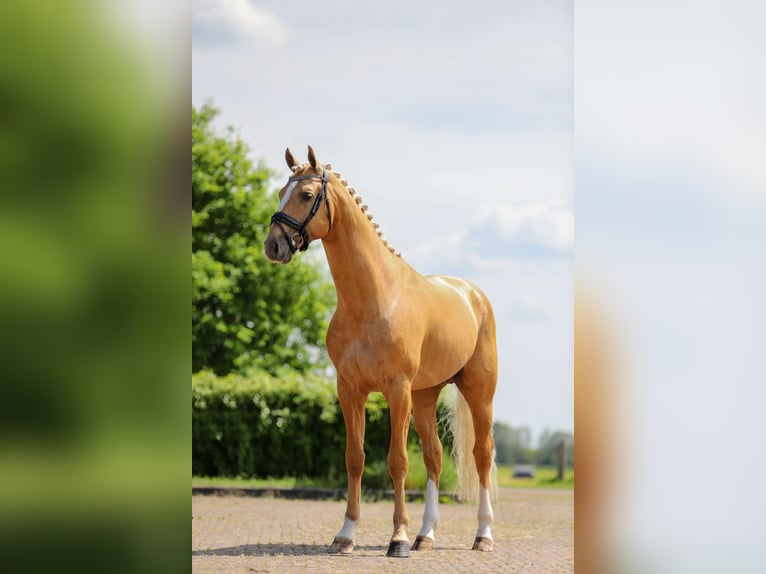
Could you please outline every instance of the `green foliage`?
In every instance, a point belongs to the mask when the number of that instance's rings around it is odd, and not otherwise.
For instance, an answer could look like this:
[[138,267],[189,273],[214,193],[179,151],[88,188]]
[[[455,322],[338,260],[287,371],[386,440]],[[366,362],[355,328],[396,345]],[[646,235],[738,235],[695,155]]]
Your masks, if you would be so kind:
[[336,398],[329,382],[316,376],[286,372],[275,378],[267,373],[252,371],[248,377],[232,374],[219,378],[207,371],[193,375],[192,386],[192,471],[194,475],[259,477],[280,476],[317,476],[340,477],[344,471],[344,434]]
[[[288,476],[323,478],[340,484],[345,482],[345,430],[334,384],[320,376],[284,371],[275,376],[262,371],[250,371],[247,376],[232,374],[222,377],[203,371],[192,377],[192,471],[194,475],[207,476],[277,477]],[[381,397],[373,395],[367,403],[366,455],[371,460],[385,460],[388,429],[387,405]]]
[[[283,371],[274,376],[266,372],[253,370],[246,375],[234,374],[219,377],[211,372],[203,371],[192,376],[192,474],[198,476],[243,477],[248,478],[291,477],[321,479],[328,485],[345,485],[345,429],[334,383],[317,375]],[[365,441],[366,468],[362,483],[369,488],[389,488],[390,482],[386,461],[389,432],[388,407],[381,393],[372,393],[367,401]],[[417,434],[411,427],[409,437],[413,488],[424,488],[425,481]],[[446,455],[442,474],[443,488],[450,488],[454,481],[454,468]],[[443,401],[439,407],[443,414],[447,407]]]
[[536,449],[532,447],[531,430],[528,426],[514,427],[502,422],[495,422],[493,426],[493,435],[495,443],[497,463],[501,465],[536,464],[544,466],[556,466],[558,462],[558,449],[562,439],[565,443],[567,466],[572,468],[574,464],[574,438],[572,432],[562,431],[552,431],[545,429],[541,435]]
[[[189,453],[185,374],[189,358],[188,307],[188,263],[187,180],[179,178],[181,153],[186,157],[188,118],[186,86],[177,86],[173,71],[189,70],[186,62],[167,61],[186,51],[163,44],[178,35],[157,27],[148,35],[145,24],[189,18],[166,11],[167,3],[109,5],[93,0],[42,3],[9,0],[0,2],[0,304],[0,330],[3,395],[0,416],[0,530],[3,534],[3,571],[81,572],[85,554],[92,564],[109,563],[109,572],[175,571],[174,558],[188,547],[181,519],[188,525],[185,466]],[[41,539],[49,551],[39,552]]]
[[364,473],[362,479],[362,487],[366,489],[389,489],[393,488],[393,481],[390,475],[385,458],[381,459],[367,460],[365,466]]
[[215,132],[212,123],[219,112],[209,104],[192,110],[192,371],[207,369],[219,374],[242,371],[255,367],[274,373],[285,366],[303,372],[329,365],[323,342],[335,296],[331,282],[320,266],[309,255],[296,258],[287,266],[272,264],[265,256],[262,246],[268,230],[271,214],[277,209],[276,194],[268,194],[267,185],[272,173],[260,163],[256,165],[247,157],[248,146],[229,128],[222,133]]
[[[425,490],[428,477],[424,461],[422,455],[422,449],[419,443],[412,443],[408,446],[409,468],[405,483],[406,489]],[[457,470],[453,460],[446,449],[443,456],[443,461],[439,487],[440,490],[450,492],[455,489],[457,482]]]
[[[411,434],[408,446],[409,469],[405,481],[405,488],[412,490],[425,490],[428,477],[419,442]],[[362,483],[364,488],[377,489],[393,489],[393,483],[385,459],[376,460],[366,463]],[[457,471],[453,459],[445,448],[443,459],[442,472],[440,478],[440,491],[453,491],[457,482]]]
[[535,452],[531,445],[531,430],[527,426],[517,427],[512,427],[502,422],[495,422],[493,426],[493,437],[495,442],[496,458],[498,464],[527,464],[532,463],[535,459]]
[[574,467],[574,438],[572,432],[562,431],[552,431],[545,429],[540,437],[536,457],[536,463],[543,466],[547,465],[554,466],[558,465],[558,451],[560,443],[564,440],[565,446],[566,466],[570,468]]

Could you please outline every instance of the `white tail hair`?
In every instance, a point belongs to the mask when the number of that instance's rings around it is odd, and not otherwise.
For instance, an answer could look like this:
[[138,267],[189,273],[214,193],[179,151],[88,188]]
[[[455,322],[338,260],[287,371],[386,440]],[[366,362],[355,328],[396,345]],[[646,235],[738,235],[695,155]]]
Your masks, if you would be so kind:
[[[474,500],[478,499],[480,483],[473,454],[475,439],[472,415],[468,404],[460,391],[454,386],[448,423],[453,435],[452,453],[457,471],[456,493],[461,501]],[[497,490],[497,469],[495,461],[495,453],[493,449],[489,481],[489,491],[492,498],[496,500]]]

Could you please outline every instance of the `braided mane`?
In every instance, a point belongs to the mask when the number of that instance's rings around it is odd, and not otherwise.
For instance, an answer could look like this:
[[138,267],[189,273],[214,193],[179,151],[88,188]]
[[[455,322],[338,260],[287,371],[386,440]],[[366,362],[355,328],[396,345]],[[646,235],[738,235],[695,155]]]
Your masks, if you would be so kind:
[[[354,188],[349,186],[347,181],[342,176],[339,172],[332,170],[331,164],[327,164],[323,167],[334,174],[353,198],[374,229],[381,240],[388,250],[397,257],[401,258],[401,253],[394,248],[383,235],[378,223],[373,220],[373,215],[368,212],[368,205],[364,203],[362,197],[356,193]],[[305,165],[292,167],[293,171],[296,171]]]

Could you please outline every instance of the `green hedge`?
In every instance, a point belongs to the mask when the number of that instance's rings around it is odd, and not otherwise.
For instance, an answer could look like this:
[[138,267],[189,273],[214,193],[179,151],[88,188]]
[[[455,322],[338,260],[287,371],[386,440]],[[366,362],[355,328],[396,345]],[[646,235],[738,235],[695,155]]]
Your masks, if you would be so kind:
[[[203,371],[192,375],[192,474],[199,476],[246,477],[264,478],[289,476],[321,479],[337,483],[345,483],[345,429],[334,382],[322,377],[287,372],[275,377],[263,372],[253,372],[246,376],[233,374],[219,377],[212,373]],[[368,467],[385,463],[388,438],[388,407],[382,395],[373,392],[367,403],[367,420],[365,436],[366,463]],[[409,437],[410,444],[420,444],[412,427]],[[440,418],[446,408],[442,400],[440,404]],[[446,451],[449,438],[442,433]]]

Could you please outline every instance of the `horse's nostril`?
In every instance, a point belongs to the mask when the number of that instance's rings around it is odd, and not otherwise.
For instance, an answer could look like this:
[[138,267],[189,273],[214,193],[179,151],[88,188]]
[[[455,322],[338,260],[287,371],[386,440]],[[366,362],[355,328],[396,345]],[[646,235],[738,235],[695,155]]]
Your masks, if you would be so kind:
[[279,246],[277,241],[271,238],[266,241],[266,251],[267,255],[273,259],[277,258],[279,254]]

